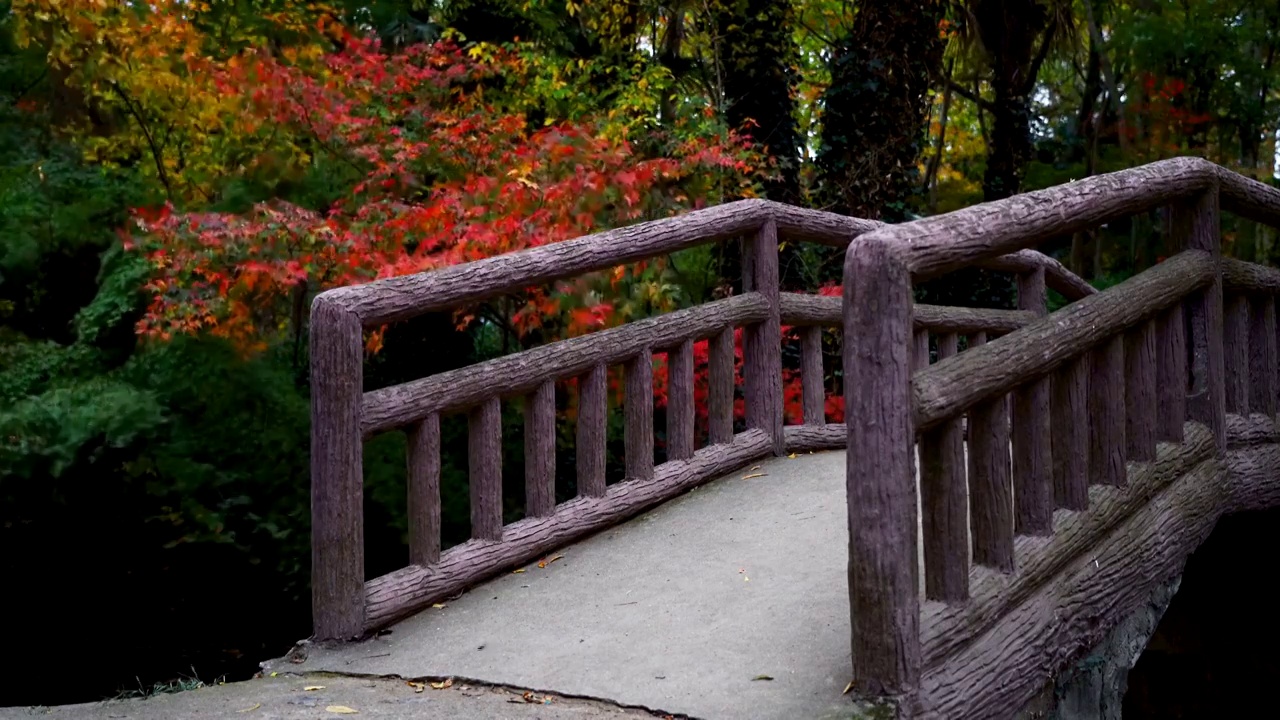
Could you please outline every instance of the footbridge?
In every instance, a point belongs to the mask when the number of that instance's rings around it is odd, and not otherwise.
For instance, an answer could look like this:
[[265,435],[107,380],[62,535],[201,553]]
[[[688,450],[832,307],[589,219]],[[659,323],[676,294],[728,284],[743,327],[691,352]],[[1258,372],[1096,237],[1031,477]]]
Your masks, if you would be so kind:
[[[1177,158],[903,224],[887,225],[758,200],[746,200],[450,268],[324,292],[311,307],[314,637],[290,658],[302,669],[505,684],[694,717],[1010,718],[1173,577],[1223,515],[1280,504],[1276,296],[1280,271],[1222,257],[1220,211],[1280,227],[1280,192],[1203,160]],[[708,243],[742,239],[742,293],[382,389],[363,389],[363,331]],[[1035,248],[1043,242],[1163,207],[1178,253],[1118,285],[1099,292]],[[365,577],[362,443],[386,430],[408,436],[409,565],[385,576]],[[441,550],[441,416],[466,415],[471,540]],[[1017,309],[995,310],[915,304],[912,286],[975,265],[1016,276]],[[845,249],[843,298],[787,293],[779,288],[779,244],[813,242]],[[524,504],[517,520],[503,510],[502,406],[512,401],[523,409]],[[828,424],[824,404],[823,332],[839,337],[846,422]],[[619,479],[608,477],[609,373],[623,371],[624,463]],[[572,393],[574,487],[566,492],[557,452],[557,410]],[[784,365],[802,377],[802,424],[783,419]],[[655,418],[654,355],[666,356],[668,401]],[[695,343],[706,341],[706,381],[695,381]],[[744,349],[738,386],[734,337],[740,329]],[[1048,313],[1051,289],[1067,303]]]

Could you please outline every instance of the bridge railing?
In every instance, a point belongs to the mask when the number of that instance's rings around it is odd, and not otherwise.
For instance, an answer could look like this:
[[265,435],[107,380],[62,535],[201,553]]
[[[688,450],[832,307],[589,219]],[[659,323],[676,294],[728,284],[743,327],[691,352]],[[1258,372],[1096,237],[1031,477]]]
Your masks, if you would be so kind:
[[[1036,692],[1045,681],[1035,664],[1062,656],[1088,637],[1069,622],[1082,613],[1113,613],[1088,601],[1053,608],[1052,627],[988,644],[976,642],[1146,498],[1129,495],[1095,507],[1077,534],[1055,539],[1055,510],[1088,511],[1092,484],[1124,486],[1133,470],[1163,462],[1183,473],[1226,449],[1226,415],[1254,403],[1275,412],[1275,300],[1243,294],[1269,293],[1280,274],[1220,259],[1218,203],[1246,217],[1276,225],[1280,217],[1280,193],[1200,160],[1179,158],[871,232],[851,243],[845,265],[844,363],[848,428],[849,579],[854,679],[860,693],[914,702],[927,694],[926,708],[940,717],[1016,712],[1021,691]],[[925,368],[914,361],[912,283],[1164,205],[1170,207],[1172,233],[1182,252],[1116,287],[1080,300],[1001,337]],[[1019,275],[1019,307],[1044,316],[1043,282],[1034,271]],[[918,576],[917,522],[923,527],[924,578]],[[913,470],[915,437],[919,455],[919,507]],[[967,414],[969,446],[966,460],[960,432]],[[1224,344],[1223,277],[1229,281]],[[1157,442],[1178,444],[1157,458]]]
[[[533,559],[584,534],[602,529],[695,485],[737,469],[767,454],[844,444],[844,426],[824,423],[820,338],[807,330],[802,341],[805,427],[784,429],[781,342],[782,313],[809,307],[809,299],[779,292],[778,251],[780,239],[844,246],[877,223],[758,200],[747,200],[440,270],[326,291],[315,299],[311,311],[313,620],[316,639],[355,638],[508,568]],[[432,312],[451,310],[506,293],[740,236],[744,242],[744,294],[377,390],[364,392],[362,330]],[[410,566],[366,582],[363,549],[363,441],[373,433],[403,428],[408,434],[407,480]],[[471,541],[441,551],[441,416],[453,413],[467,415]],[[501,402],[523,401],[526,517],[505,525],[502,511]],[[576,440],[578,498],[555,504],[555,382],[575,378],[580,392]],[[605,486],[606,371],[616,365],[624,366],[625,481]],[[697,450],[694,434],[693,342],[709,338],[709,445]],[[654,466],[652,354],[668,355],[667,462]],[[1038,252],[991,258],[990,265],[1001,269],[1038,268],[1066,294],[1078,293],[1084,283]],[[743,327],[745,431],[734,433],[734,329]],[[933,309],[937,323],[955,323],[965,310]],[[839,305],[819,302],[828,319],[838,325]],[[992,329],[1012,327],[1007,317]],[[920,309],[926,327],[930,310]]]

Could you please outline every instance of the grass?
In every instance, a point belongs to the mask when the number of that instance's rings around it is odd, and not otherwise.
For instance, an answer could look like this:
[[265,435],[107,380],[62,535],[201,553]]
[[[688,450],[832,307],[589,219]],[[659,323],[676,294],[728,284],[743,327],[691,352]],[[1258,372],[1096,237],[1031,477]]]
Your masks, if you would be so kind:
[[[149,699],[160,695],[171,694],[198,689],[209,685],[198,678],[193,666],[192,674],[164,682],[157,682],[148,688],[141,683],[140,679],[136,678],[138,685],[137,689],[123,688],[114,696],[107,699],[116,701],[134,699]],[[214,679],[213,685],[222,684],[225,680],[225,676]]]

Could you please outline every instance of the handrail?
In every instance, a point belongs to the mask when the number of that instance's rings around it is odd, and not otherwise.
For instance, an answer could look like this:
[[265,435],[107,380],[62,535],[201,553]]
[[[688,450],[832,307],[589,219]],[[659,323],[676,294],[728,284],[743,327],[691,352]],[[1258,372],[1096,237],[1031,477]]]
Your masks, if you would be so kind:
[[[965,334],[978,332],[1005,333],[1024,327],[1037,319],[1037,315],[1029,311],[940,306],[920,304],[914,306],[913,322],[916,331],[927,330]],[[843,319],[842,299],[838,297],[812,295],[797,293],[780,293],[782,324],[802,327],[811,326],[839,327]]]

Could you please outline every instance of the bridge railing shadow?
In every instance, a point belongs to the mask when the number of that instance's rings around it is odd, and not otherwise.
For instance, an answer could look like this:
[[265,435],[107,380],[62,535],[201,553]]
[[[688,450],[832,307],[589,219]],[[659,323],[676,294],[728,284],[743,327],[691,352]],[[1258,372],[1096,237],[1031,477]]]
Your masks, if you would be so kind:
[[[1218,472],[1227,449],[1227,413],[1275,415],[1277,387],[1275,296],[1280,272],[1221,258],[1219,206],[1265,224],[1280,225],[1280,192],[1200,159],[1178,158],[866,233],[851,243],[846,255],[843,328],[848,446],[849,579],[854,683],[862,696],[894,701],[903,717],[1005,717],[1017,712],[1047,680],[1044,671],[1128,612],[1124,602],[1100,603],[1053,597],[1051,585],[1060,572],[1178,477]],[[920,362],[922,342],[912,299],[913,284],[1165,205],[1179,253],[1125,282],[1046,315],[1044,271],[1032,268],[1019,274],[1019,307],[1039,317],[995,340],[976,333],[963,354],[943,353],[932,367]],[[923,526],[924,576],[919,577],[917,534]],[[914,469],[919,458],[919,506]]]

